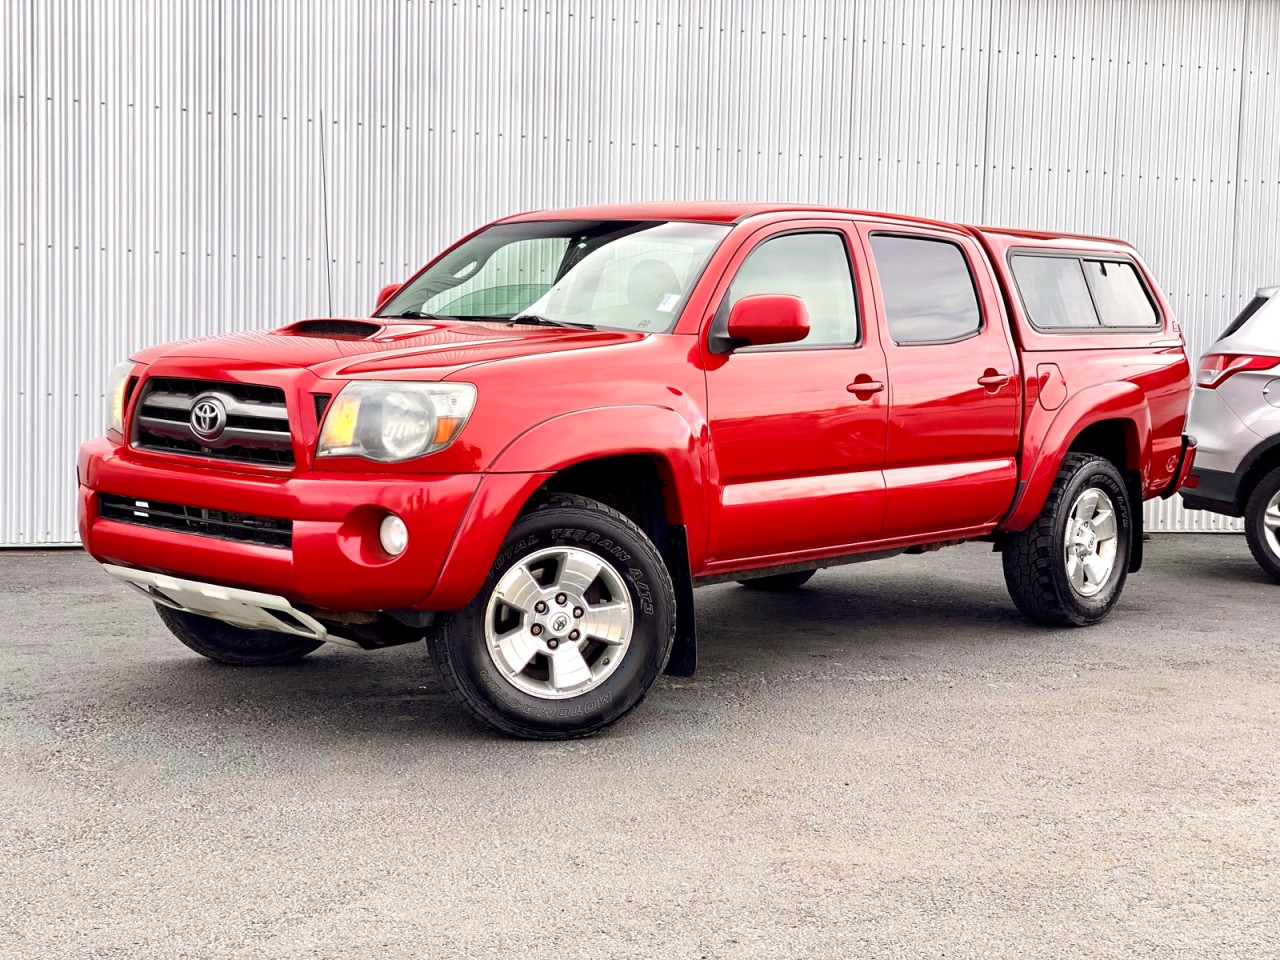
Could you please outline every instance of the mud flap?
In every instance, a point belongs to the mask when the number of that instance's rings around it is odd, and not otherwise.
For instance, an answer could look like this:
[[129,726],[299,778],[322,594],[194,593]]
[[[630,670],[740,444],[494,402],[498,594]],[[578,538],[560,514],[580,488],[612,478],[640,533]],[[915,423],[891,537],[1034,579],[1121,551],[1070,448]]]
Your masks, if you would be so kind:
[[1131,502],[1136,507],[1132,512],[1131,543],[1131,554],[1128,572],[1135,573],[1141,569],[1144,557],[1144,517],[1143,502],[1141,498],[1141,482],[1140,475],[1131,475],[1127,483]]
[[696,627],[692,579],[688,554],[687,535],[684,526],[670,526],[668,530],[667,542],[664,556],[673,584],[677,604],[676,633],[671,654],[664,672],[668,675],[680,677],[689,677],[694,675],[697,663]]

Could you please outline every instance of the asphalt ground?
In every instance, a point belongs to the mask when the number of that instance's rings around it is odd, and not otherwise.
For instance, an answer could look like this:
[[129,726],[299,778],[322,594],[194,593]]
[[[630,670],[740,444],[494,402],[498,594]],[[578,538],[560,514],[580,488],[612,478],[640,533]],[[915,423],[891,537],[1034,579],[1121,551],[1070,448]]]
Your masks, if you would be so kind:
[[663,679],[636,713],[600,737],[567,745],[503,740],[467,720],[442,692],[420,644],[367,654],[328,646],[295,666],[256,670],[222,668],[193,655],[166,633],[149,605],[74,552],[0,554],[0,957],[413,957],[417,958],[1102,957],[1272,958],[1280,954],[1280,595],[1235,536],[1157,536],[1113,616],[1089,630],[1045,630],[1020,621],[1005,594],[998,558],[977,545],[823,572],[794,596],[757,595],[728,584],[698,591],[702,667],[692,680]]

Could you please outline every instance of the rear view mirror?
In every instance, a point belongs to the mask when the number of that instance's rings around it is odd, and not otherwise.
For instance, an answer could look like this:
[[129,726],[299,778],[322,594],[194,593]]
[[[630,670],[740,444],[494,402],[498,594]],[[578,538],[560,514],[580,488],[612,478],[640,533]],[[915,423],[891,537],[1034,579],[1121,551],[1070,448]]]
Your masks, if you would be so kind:
[[784,344],[803,340],[810,332],[809,314],[804,302],[800,297],[778,294],[756,294],[741,298],[732,306],[727,325],[727,335],[732,347]]
[[378,294],[374,310],[376,314],[401,288],[402,284],[398,283],[391,283],[384,286]]

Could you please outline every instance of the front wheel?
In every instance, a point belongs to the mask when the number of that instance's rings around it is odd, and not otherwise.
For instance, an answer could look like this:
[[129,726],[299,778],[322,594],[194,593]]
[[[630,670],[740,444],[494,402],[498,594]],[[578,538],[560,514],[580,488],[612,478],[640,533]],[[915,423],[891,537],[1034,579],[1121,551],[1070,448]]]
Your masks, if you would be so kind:
[[481,591],[467,606],[441,619],[428,638],[430,652],[446,687],[465,708],[482,721],[506,733],[528,739],[563,739],[590,736],[620,719],[637,706],[664,669],[674,641],[676,608],[673,584],[659,552],[645,534],[624,515],[591,499],[553,493],[520,516],[510,531]]
[[1271,577],[1280,583],[1280,467],[1265,475],[1251,493],[1244,512],[1246,535],[1251,552],[1258,563]]
[[1030,527],[1010,536],[1003,549],[1003,567],[1009,592],[1019,612],[1035,622],[1053,625],[1086,625],[1098,622],[1111,612],[1123,588],[1131,556],[1132,516],[1129,494],[1121,475],[1112,463],[1093,454],[1073,453],[1064,458],[1039,518]]
[[322,646],[324,642],[297,635],[266,630],[251,630],[235,626],[222,621],[185,612],[157,603],[156,608],[162,621],[174,636],[190,649],[215,662],[230,666],[272,666],[296,661]]

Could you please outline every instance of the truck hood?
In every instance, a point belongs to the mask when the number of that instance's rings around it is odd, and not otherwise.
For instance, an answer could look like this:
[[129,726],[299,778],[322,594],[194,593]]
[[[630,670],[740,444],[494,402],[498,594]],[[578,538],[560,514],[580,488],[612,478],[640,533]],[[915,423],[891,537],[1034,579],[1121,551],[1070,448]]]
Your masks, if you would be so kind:
[[409,372],[439,379],[475,363],[614,345],[642,340],[646,335],[640,333],[532,326],[497,322],[406,321],[390,319],[332,318],[301,321],[276,330],[243,332],[175,342],[143,350],[132,357],[141,364],[168,359],[207,359],[251,363],[258,366],[308,368],[323,378],[372,377]]

